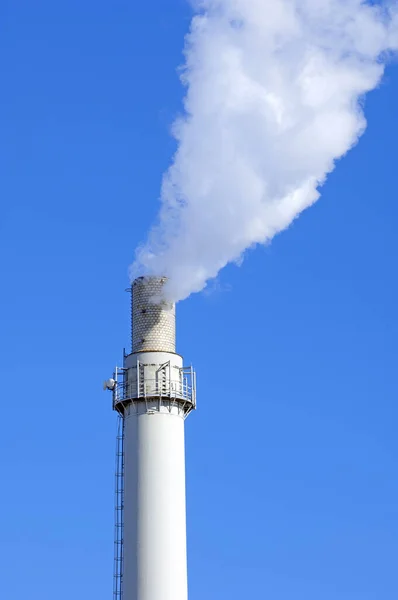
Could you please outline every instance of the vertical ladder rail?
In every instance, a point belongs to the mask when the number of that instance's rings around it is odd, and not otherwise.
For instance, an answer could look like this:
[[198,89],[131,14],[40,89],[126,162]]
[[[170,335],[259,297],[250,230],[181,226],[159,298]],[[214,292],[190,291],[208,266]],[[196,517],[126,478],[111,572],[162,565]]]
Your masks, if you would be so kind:
[[115,529],[114,552],[114,573],[113,600],[123,600],[123,531],[124,521],[123,517],[124,505],[124,420],[123,416],[119,414],[118,421],[116,447],[115,484]]

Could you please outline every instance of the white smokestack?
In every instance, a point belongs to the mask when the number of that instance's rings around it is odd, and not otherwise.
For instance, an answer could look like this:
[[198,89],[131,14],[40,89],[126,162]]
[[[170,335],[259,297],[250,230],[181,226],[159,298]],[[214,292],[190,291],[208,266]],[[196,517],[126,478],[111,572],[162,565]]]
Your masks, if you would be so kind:
[[238,260],[247,248],[270,240],[320,197],[318,189],[339,159],[356,143],[366,126],[363,110],[363,96],[381,82],[388,51],[398,48],[398,22],[396,9],[357,0],[204,0],[197,3],[197,12],[186,41],[186,65],[181,79],[187,87],[184,116],[175,122],[173,130],[178,146],[173,162],[164,177],[161,195],[162,204],[158,223],[153,229],[146,244],[138,249],[132,271],[132,277],[142,274],[169,276],[168,295],[174,302],[202,289],[229,261]]
[[174,303],[159,302],[166,279],[161,277],[141,277],[132,283],[132,352],[124,357],[123,369],[117,369],[113,378],[105,383],[105,388],[113,391],[113,407],[119,414],[123,424],[118,439],[116,482],[116,499],[114,600],[187,600],[187,580],[184,422],[196,405],[196,377],[192,367],[184,368],[182,356],[176,353],[175,309]]

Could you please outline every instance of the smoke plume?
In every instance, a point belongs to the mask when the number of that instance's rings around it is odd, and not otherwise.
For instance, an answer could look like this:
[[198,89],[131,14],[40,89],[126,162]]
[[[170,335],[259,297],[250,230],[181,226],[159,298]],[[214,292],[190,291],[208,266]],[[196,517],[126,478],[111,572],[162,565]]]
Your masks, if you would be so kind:
[[364,95],[379,85],[388,55],[398,47],[398,23],[396,5],[377,4],[360,0],[204,0],[196,5],[196,13],[186,39],[185,64],[181,79],[186,88],[183,115],[174,123],[173,134],[177,142],[177,151],[163,179],[159,217],[145,244],[138,249],[131,271],[132,277],[143,274],[169,276],[168,295],[177,302],[200,290],[229,262],[240,260],[246,248],[269,241],[319,198],[319,189],[336,163],[358,140],[366,126],[363,108]]

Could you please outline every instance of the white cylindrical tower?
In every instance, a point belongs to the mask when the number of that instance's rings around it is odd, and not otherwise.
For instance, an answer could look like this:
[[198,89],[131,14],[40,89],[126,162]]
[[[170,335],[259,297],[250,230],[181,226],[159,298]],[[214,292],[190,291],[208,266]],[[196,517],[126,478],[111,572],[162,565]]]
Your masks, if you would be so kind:
[[117,496],[123,515],[117,546],[118,558],[120,585],[116,587],[116,600],[187,600],[186,518],[185,501],[185,471],[184,420],[195,406],[195,375],[192,368],[184,368],[182,357],[175,353],[175,306],[166,302],[161,295],[166,278],[147,277],[134,280],[132,287],[132,354],[125,355],[123,368],[117,370],[114,380],[114,406],[123,421],[123,468],[121,490]]

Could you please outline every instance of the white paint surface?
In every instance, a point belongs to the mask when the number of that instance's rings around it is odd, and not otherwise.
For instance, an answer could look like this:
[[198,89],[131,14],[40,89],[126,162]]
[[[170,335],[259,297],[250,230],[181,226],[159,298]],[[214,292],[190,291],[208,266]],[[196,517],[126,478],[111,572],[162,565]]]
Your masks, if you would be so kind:
[[187,600],[186,522],[185,483],[184,419],[177,407],[170,412],[165,409],[151,414],[144,402],[139,404],[137,414],[137,407],[130,406],[130,413],[125,418],[125,483],[124,508],[124,600]]

